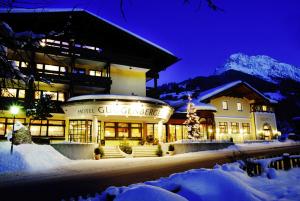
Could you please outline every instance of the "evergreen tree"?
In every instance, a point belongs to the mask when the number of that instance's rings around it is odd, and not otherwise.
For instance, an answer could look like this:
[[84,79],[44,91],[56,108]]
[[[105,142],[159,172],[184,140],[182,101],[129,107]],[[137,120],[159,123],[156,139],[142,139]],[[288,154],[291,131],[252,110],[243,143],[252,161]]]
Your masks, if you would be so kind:
[[199,118],[196,113],[196,107],[195,109],[193,102],[192,104],[192,99],[190,95],[189,94],[188,99],[189,101],[187,107],[187,118],[185,122],[188,132],[188,138],[191,139],[199,139],[200,137],[200,131],[199,129],[200,125]]

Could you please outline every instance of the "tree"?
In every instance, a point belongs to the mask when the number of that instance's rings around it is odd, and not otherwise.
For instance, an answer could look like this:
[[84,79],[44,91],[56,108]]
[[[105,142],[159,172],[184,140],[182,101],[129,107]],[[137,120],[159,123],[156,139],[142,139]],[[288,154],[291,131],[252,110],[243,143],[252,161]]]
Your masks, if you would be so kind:
[[192,99],[190,95],[188,97],[189,103],[188,101],[187,112],[187,118],[185,122],[188,132],[188,138],[191,139],[199,139],[200,137],[200,129],[199,131],[200,125],[199,118],[196,113],[196,108],[194,107],[194,103],[192,103]]

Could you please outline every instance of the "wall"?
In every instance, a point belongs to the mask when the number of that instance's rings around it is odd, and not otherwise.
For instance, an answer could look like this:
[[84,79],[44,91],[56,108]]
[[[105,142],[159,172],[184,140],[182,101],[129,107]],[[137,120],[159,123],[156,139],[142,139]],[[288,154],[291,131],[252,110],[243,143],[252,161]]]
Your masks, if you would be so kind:
[[98,148],[98,144],[65,144],[61,143],[63,144],[51,144],[52,148],[53,147],[59,152],[63,155],[69,158],[74,160],[85,159],[93,159],[94,157],[94,150],[97,146]]
[[272,129],[273,135],[276,134],[277,134],[277,129],[275,113],[259,112],[255,112],[254,115],[255,122],[256,128],[256,133],[257,137],[259,137],[258,135],[262,132],[264,124],[266,124],[266,123],[270,125]]
[[[253,124],[251,124],[250,101],[249,100],[245,98],[240,98],[223,96],[211,100],[209,103],[213,105],[217,108],[217,112],[215,113],[216,133],[216,139],[219,140],[228,140],[232,137],[234,142],[242,142],[245,140],[254,140],[255,138],[255,134],[253,126]],[[219,131],[219,122],[227,122],[228,128],[228,134],[221,134]],[[231,134],[231,122],[235,122],[239,123],[239,133],[235,134]],[[249,123],[250,127],[250,134],[241,134],[242,127],[242,123]],[[222,101],[227,101],[228,105],[228,110],[223,110],[222,105]],[[237,104],[238,102],[242,104],[242,111],[238,111],[237,108]]]
[[112,82],[110,94],[116,94],[133,95],[131,94],[142,96],[146,96],[146,73],[147,69],[136,68],[132,67],[115,65],[111,65],[111,76]]
[[[231,142],[225,143],[219,143],[209,142],[207,143],[187,143],[173,144],[175,149],[175,154],[180,154],[185,153],[202,151],[209,150],[214,150],[226,148],[230,146],[230,145],[234,145],[234,143],[229,143]],[[167,143],[162,145],[162,148],[163,150],[165,154],[168,149],[169,143]],[[171,142],[170,144],[172,144]]]

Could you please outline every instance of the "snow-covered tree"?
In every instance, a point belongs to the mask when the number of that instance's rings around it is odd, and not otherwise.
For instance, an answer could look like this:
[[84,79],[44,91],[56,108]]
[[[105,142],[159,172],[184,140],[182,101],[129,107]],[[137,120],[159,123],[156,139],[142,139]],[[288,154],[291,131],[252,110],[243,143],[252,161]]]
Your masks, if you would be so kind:
[[199,139],[200,137],[200,129],[199,115],[198,117],[196,113],[196,109],[195,107],[193,102],[192,104],[192,99],[190,95],[189,94],[188,99],[189,101],[187,107],[187,118],[184,124],[186,124],[187,129],[188,133],[188,138],[191,139]]

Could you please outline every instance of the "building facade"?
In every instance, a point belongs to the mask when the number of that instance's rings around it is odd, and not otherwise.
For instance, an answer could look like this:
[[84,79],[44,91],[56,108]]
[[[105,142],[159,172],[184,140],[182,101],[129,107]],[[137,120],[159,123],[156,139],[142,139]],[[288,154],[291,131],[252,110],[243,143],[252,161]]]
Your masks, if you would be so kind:
[[[9,110],[10,105],[17,104],[23,108],[15,117],[15,121],[24,125],[28,125],[34,140],[47,139],[53,142],[66,141],[84,143],[101,143],[107,145],[116,145],[124,138],[129,139],[130,143],[137,144],[148,135],[152,135],[160,141],[165,141],[165,124],[174,110],[169,105],[157,99],[146,96],[146,82],[153,79],[154,86],[151,92],[154,96],[157,85],[158,73],[179,60],[170,52],[118,26],[87,11],[79,9],[53,9],[43,10],[14,9],[8,12],[4,9],[0,13],[1,20],[5,22],[16,32],[20,33],[28,31],[45,36],[37,41],[39,46],[28,46],[16,48],[8,45],[7,57],[9,62],[21,71],[25,75],[34,77],[34,82],[30,84],[9,84],[1,87],[0,138],[4,139],[6,134],[11,133],[13,122],[13,117]],[[46,94],[51,95],[51,100],[55,106],[51,112],[52,117],[45,119],[36,119],[25,112],[34,108],[34,104]]]
[[[194,104],[198,107],[197,112],[200,119],[200,129],[203,130],[203,135],[200,139],[231,140],[231,139],[235,142],[243,142],[249,140],[270,140],[280,134],[277,129],[275,113],[274,112],[274,107],[276,101],[271,100],[258,91],[247,83],[240,81],[235,81],[203,92],[194,100]],[[182,108],[178,108],[180,116],[175,112],[169,121],[170,123],[175,122],[184,122],[186,114]]]

